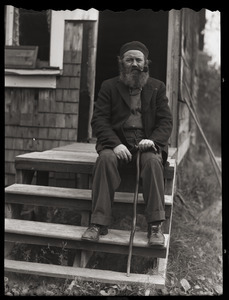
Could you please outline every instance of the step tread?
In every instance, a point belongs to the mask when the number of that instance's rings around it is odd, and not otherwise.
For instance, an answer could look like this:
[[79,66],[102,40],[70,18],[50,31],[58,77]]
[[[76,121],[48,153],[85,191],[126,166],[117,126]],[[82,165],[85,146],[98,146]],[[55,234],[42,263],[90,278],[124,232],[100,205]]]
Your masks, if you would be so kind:
[[[77,200],[77,199],[86,200],[91,200],[91,190],[85,189],[80,189],[68,188],[58,187],[44,186],[25,184],[21,184],[15,183],[5,188],[5,194],[15,194],[35,196],[44,196],[52,198],[52,197],[61,198],[67,198]],[[133,203],[134,193],[122,192],[116,192],[114,202],[119,203]],[[165,195],[165,205],[172,205],[173,200],[172,195]],[[138,198],[138,204],[144,204],[143,196],[142,193],[139,193]],[[6,200],[7,202],[7,197]]]
[[[60,151],[48,150],[41,152],[32,152],[19,155],[15,157],[15,168],[18,170],[27,170],[52,172],[69,172],[78,173],[92,174],[93,170],[98,154],[95,152],[86,152],[79,151],[75,152],[67,151]],[[172,178],[173,174],[173,170],[175,165],[175,159],[168,157],[167,161],[168,163],[164,170],[164,174],[165,178]]]
[[[32,221],[13,219],[9,219],[5,218],[5,233],[11,233],[21,235],[27,235],[41,237],[76,241],[81,241],[81,237],[87,227],[71,225],[51,223]],[[100,236],[100,238],[97,244],[107,244],[111,245],[127,246],[129,245],[130,231],[113,229],[109,229],[108,234],[104,236]],[[169,234],[164,234],[165,238],[165,243],[164,247],[159,247],[157,246],[153,247],[149,247],[148,244],[147,233],[145,232],[136,231],[134,238],[133,247],[149,248],[152,249],[156,248],[163,249],[167,248],[169,238]]]
[[[53,149],[40,152],[31,152],[23,154],[16,156],[15,160],[16,162],[25,161],[44,162],[48,162],[55,163],[53,162],[71,163],[76,164],[80,163],[85,164],[90,163],[94,164],[98,156],[97,152],[95,150],[93,151],[87,151],[89,150],[81,151],[83,150],[79,151],[59,151]],[[175,159],[170,156],[169,156],[167,160],[168,161],[170,166],[174,166]]]
[[110,283],[129,284],[127,283],[147,284],[154,285],[159,288],[164,286],[165,282],[165,278],[159,274],[159,275],[138,274],[132,273],[128,276],[126,276],[126,273],[121,272],[104,270],[83,268],[56,265],[28,262],[5,259],[4,266],[5,264],[5,271],[36,275],[43,276],[47,276],[61,278],[66,278],[83,280],[88,281],[96,281],[106,283]]

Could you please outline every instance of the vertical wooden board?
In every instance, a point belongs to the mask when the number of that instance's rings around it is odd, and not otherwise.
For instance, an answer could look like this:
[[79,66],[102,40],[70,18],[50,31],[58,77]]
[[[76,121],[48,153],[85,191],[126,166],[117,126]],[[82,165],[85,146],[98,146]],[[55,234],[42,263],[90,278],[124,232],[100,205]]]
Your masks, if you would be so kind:
[[17,114],[19,114],[20,110],[19,109],[19,104],[21,101],[21,89],[14,89],[12,90],[11,99],[11,108],[10,112],[12,115]]
[[178,118],[177,116],[178,112],[178,95],[179,91],[180,59],[180,37],[181,15],[180,11],[176,10],[171,10],[169,13],[169,18],[168,39],[167,62],[167,70],[166,87],[167,95],[172,113],[173,117],[173,130],[171,135],[170,142],[173,147],[177,147]]
[[28,112],[28,102],[27,104],[28,100],[25,98],[27,97],[22,97],[20,103],[20,110],[21,114],[27,114]]
[[5,89],[5,112],[8,112],[9,114],[11,107],[11,101],[12,101],[11,97],[11,93],[10,89],[6,88]]
[[78,135],[77,139],[81,142],[86,142],[91,134],[88,134],[91,132],[90,127],[90,120],[92,112],[93,103],[94,87],[95,65],[95,59],[93,50],[95,43],[94,39],[95,35],[95,28],[96,22],[85,22],[83,29],[83,47],[82,45],[83,52],[81,70],[80,91],[79,114]]
[[[188,118],[189,120],[189,114],[190,116],[189,110],[186,104],[186,103],[179,102],[179,112],[178,119],[181,120],[186,119]],[[178,133],[180,130],[179,128],[179,130]]]
[[[180,96],[182,100],[190,101],[189,94],[195,99],[197,87],[198,82],[197,82],[195,77],[198,66],[197,56],[198,46],[198,28],[199,17],[198,13],[188,8],[183,8],[181,13],[182,17],[181,36],[181,50],[180,81]],[[191,130],[192,119],[188,108],[185,103],[179,103],[179,125],[178,148],[178,162],[179,164],[189,147],[190,143]]]
[[90,102],[89,108],[88,127],[88,135],[87,137],[89,141],[92,137],[92,134],[91,121],[93,113],[94,105],[94,99],[95,85],[96,65],[97,44],[98,26],[98,21],[96,22],[91,22],[91,25],[89,33],[89,38],[88,47],[89,51],[88,60],[88,83]]
[[64,46],[64,63],[81,63],[82,49],[83,28],[83,24],[79,22],[73,21],[66,21],[65,24]]
[[11,185],[15,183],[15,174],[5,174],[5,186],[7,186]]
[[190,144],[190,132],[182,136],[181,134],[179,137],[179,144],[177,156],[177,164],[178,166],[185,155],[189,148]]

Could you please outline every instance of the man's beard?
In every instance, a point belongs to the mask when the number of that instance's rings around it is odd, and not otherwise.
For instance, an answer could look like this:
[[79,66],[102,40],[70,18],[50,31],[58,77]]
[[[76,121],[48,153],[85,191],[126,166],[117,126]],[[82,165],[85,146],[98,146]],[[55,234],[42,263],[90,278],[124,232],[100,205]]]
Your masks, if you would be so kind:
[[130,88],[142,88],[146,83],[149,77],[148,67],[147,70],[148,71],[142,71],[137,68],[126,68],[121,62],[119,65],[120,74],[120,78],[122,82]]

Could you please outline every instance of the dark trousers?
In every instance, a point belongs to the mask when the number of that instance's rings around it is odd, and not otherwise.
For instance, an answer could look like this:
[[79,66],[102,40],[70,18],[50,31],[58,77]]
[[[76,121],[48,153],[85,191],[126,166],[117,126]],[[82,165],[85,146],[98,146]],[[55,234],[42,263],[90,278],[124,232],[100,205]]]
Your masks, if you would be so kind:
[[[92,189],[92,208],[91,223],[109,226],[112,222],[112,205],[115,191],[117,190],[121,182],[120,171],[121,168],[125,167],[122,163],[122,166],[114,153],[112,149],[105,149],[100,152],[96,162],[93,174]],[[162,155],[151,151],[147,152],[142,152],[140,159],[140,176],[142,184],[143,196],[145,203],[145,217],[147,222],[165,221],[164,198],[164,181],[162,159]],[[136,155],[133,155],[133,164],[136,159]]]

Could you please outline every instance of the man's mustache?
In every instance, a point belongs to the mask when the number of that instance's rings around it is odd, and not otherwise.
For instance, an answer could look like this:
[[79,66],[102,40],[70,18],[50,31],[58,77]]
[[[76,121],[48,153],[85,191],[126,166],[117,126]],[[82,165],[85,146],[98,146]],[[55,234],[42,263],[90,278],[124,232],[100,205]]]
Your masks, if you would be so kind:
[[146,66],[142,69],[138,67],[133,67],[132,66],[131,71],[136,71],[134,70],[141,72],[148,72],[148,67]]

